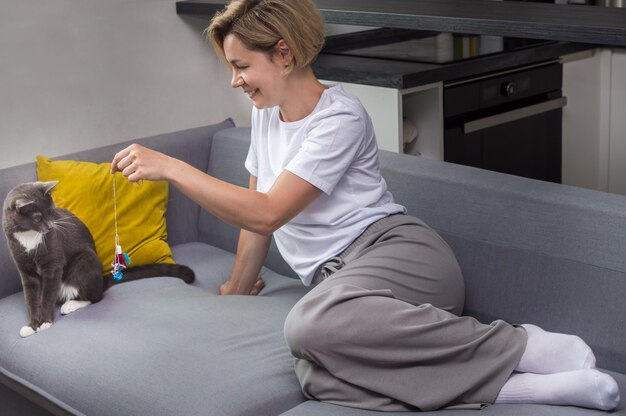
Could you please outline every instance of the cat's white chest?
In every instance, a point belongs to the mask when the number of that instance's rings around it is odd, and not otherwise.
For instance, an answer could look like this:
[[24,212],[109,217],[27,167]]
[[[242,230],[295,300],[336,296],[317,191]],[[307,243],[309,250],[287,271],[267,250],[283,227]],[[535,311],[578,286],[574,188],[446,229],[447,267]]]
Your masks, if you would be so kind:
[[15,232],[13,235],[18,242],[22,245],[27,253],[28,253],[36,249],[42,242],[44,238],[44,234],[33,230],[22,232]]

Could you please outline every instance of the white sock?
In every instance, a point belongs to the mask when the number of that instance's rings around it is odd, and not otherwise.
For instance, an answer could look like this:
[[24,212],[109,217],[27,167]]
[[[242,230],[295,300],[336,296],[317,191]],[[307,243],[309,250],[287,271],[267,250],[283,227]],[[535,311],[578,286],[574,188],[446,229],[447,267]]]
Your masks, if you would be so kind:
[[617,383],[611,376],[594,369],[585,369],[561,373],[547,374],[515,373],[507,380],[496,399],[496,403],[524,403],[558,405],[568,405],[603,410],[611,410],[616,408],[620,401],[619,389]]
[[548,332],[535,325],[525,324],[523,326],[527,332],[528,338],[527,346],[515,371],[525,373],[549,374],[575,370],[595,368],[596,360],[592,350],[579,336]]

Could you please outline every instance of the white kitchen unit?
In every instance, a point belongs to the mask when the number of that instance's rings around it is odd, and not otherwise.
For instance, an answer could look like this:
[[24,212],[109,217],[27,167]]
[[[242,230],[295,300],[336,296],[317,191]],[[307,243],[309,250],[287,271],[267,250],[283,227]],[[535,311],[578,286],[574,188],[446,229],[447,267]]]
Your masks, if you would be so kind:
[[563,111],[563,183],[576,186],[622,194],[626,193],[626,49],[599,48],[592,51],[562,57],[564,66],[563,95],[568,96],[568,104]]
[[609,137],[609,191],[626,195],[626,49],[614,49],[612,53],[611,66],[610,112]]
[[[358,97],[370,115],[374,126],[379,148],[398,153],[419,154],[424,157],[443,161],[443,84],[439,82],[402,90],[390,88],[348,83],[341,83],[346,91]],[[417,136],[412,142],[404,144],[405,130],[409,136],[413,127],[417,130]]]

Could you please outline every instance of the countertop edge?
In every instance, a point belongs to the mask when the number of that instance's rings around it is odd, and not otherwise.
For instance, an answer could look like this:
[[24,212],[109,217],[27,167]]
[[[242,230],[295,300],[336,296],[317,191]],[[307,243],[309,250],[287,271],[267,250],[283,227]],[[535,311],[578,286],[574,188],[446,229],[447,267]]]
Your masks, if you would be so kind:
[[322,54],[313,65],[313,70],[318,78],[327,80],[398,89],[406,89],[437,82],[446,82],[515,68],[558,59],[562,56],[595,48],[599,45],[564,42],[553,42],[516,51],[500,53],[468,59],[448,64],[425,64],[361,57],[350,57],[338,55]]

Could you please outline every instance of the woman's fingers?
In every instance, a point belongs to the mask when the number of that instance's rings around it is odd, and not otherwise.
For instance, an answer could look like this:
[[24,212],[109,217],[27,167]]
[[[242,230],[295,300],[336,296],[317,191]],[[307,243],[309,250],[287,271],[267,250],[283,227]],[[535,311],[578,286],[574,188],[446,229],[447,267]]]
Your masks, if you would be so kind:
[[254,286],[253,287],[250,292],[250,295],[254,296],[258,294],[263,288],[265,285],[265,283],[261,277],[259,276],[255,282]]

